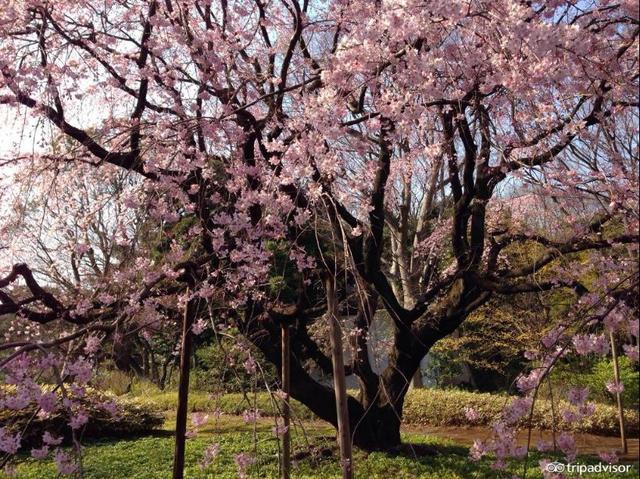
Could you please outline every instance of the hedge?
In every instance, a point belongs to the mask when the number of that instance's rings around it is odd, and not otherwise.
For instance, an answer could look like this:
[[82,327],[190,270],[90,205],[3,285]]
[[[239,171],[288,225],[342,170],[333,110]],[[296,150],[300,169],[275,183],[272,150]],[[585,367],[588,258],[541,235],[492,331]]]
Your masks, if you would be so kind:
[[[403,421],[407,423],[437,426],[484,426],[489,425],[498,418],[504,406],[514,398],[512,396],[454,390],[422,389],[408,391],[403,412]],[[535,404],[532,420],[532,426],[537,429],[549,430],[553,428],[554,416],[557,429],[602,435],[619,435],[618,413],[615,407],[595,402],[595,410],[594,414],[576,423],[568,423],[562,419],[561,412],[569,408],[569,402],[556,400],[553,406],[550,400],[538,399]],[[639,426],[639,411],[627,409],[625,413],[625,419],[627,434],[638,438]],[[467,419],[466,408],[473,408],[477,417],[473,420]],[[522,426],[528,425],[528,416],[521,421]]]
[[[85,397],[79,401],[90,419],[80,431],[83,438],[97,437],[128,437],[146,434],[162,426],[165,420],[164,412],[154,402],[134,397],[118,397],[91,389],[87,389]],[[17,411],[6,409],[0,409],[0,427],[5,427],[10,430],[24,432],[22,436],[22,447],[39,447],[42,435],[46,431],[64,438],[67,443],[71,440],[71,433],[67,413],[60,408],[45,416],[36,415],[26,429],[25,426],[35,411],[35,406]],[[97,402],[114,401],[118,412],[115,416],[96,406]]]
[[[513,397],[505,395],[471,392],[458,390],[428,389],[410,389],[407,394],[403,411],[403,422],[407,424],[433,426],[488,426],[498,418],[503,408]],[[557,429],[604,435],[619,435],[617,408],[596,402],[594,415],[575,423],[568,423],[563,420],[560,413],[568,407],[568,402],[556,401],[553,407],[550,401],[538,398],[532,419],[533,428],[549,430],[553,428],[553,418],[555,414]],[[231,393],[216,397],[211,397],[201,392],[192,392],[189,397],[189,411],[218,411],[232,415],[240,415],[243,411],[253,408],[254,397],[251,393],[246,396],[238,393]],[[176,392],[163,392],[163,393],[151,394],[147,397],[165,411],[175,410],[177,398]],[[256,408],[265,416],[273,415],[277,411],[269,394],[261,391],[255,395]],[[639,426],[639,418],[638,411],[626,409],[625,416],[627,435],[638,438]],[[318,419],[315,415],[302,404],[294,400],[291,405],[293,415],[300,419]],[[473,408],[477,417],[473,420],[468,420],[465,408]],[[520,425],[527,426],[528,415]]]

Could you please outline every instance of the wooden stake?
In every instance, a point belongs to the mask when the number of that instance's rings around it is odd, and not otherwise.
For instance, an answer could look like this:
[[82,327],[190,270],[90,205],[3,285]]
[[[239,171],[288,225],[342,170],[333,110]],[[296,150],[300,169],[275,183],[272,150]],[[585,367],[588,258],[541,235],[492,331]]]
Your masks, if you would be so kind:
[[281,330],[281,364],[282,362],[281,373],[282,390],[286,396],[283,405],[283,418],[284,426],[282,459],[281,472],[282,470],[282,479],[290,479],[290,453],[291,449],[290,444],[290,382],[290,341],[289,326],[282,323]]
[[615,383],[616,387],[616,396],[621,440],[622,452],[623,454],[627,454],[628,450],[625,428],[624,411],[622,399],[622,396],[619,390],[620,381],[619,364],[614,337],[612,332],[609,333],[610,339]]
[[329,319],[334,385],[337,413],[338,431],[340,451],[342,475],[343,479],[352,479],[353,475],[352,454],[347,403],[346,380],[345,376],[341,328],[337,316],[337,308],[335,296],[335,288],[334,279],[331,275],[327,275],[325,282],[326,288],[328,313]]
[[[175,442],[173,472],[172,479],[183,479],[184,471],[186,434],[186,429],[188,406],[189,378],[192,347],[192,335],[191,330],[194,314],[194,304],[192,300],[188,300],[183,319],[182,336],[180,356],[180,373],[176,419]],[[186,294],[189,295],[189,289]]]

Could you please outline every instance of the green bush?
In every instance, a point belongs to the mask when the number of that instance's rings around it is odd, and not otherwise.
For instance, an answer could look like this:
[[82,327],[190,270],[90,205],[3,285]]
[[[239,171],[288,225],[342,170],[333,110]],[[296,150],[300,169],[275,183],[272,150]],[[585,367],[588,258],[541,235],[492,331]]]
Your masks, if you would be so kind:
[[99,368],[96,373],[92,383],[96,389],[103,391],[108,391],[117,396],[120,396],[130,391],[134,378],[133,373],[127,373],[117,369],[113,369]]
[[[487,425],[497,419],[505,405],[513,398],[506,395],[479,393],[456,390],[415,389],[408,392],[403,413],[403,421],[407,423],[440,426],[464,426]],[[568,423],[562,419],[561,412],[569,408],[568,401],[557,401],[552,405],[551,400],[537,399],[532,418],[532,427],[542,429],[552,429],[555,421],[557,429],[605,435],[619,435],[619,427],[617,409],[613,406],[595,403],[595,414],[576,423]],[[636,410],[626,409],[625,414],[627,433],[637,438],[639,430],[639,416]],[[478,418],[472,421],[467,418],[465,408],[473,408]],[[528,416],[522,420],[521,425],[525,427],[528,423]]]
[[[79,401],[89,417],[87,424],[80,431],[83,437],[128,437],[145,434],[160,427],[164,422],[164,415],[161,410],[154,402],[136,397],[118,397],[89,388],[84,398]],[[60,408],[46,415],[34,415],[36,406],[17,411],[6,409],[0,410],[0,427],[5,427],[12,431],[24,431],[22,435],[22,447],[40,446],[42,434],[46,431],[58,436],[63,436],[68,443],[71,437],[68,414]],[[107,401],[115,402],[118,413],[114,416],[102,408],[95,405]]]
[[[612,360],[603,359],[595,360],[588,358],[582,358],[571,362],[560,364],[555,368],[551,375],[552,383],[561,384],[565,387],[589,388],[591,398],[597,401],[609,404],[615,404],[615,396],[606,390],[606,384],[614,378]],[[622,396],[625,407],[632,409],[638,409],[640,374],[630,359],[625,356],[619,357],[620,379],[624,386],[624,391]]]

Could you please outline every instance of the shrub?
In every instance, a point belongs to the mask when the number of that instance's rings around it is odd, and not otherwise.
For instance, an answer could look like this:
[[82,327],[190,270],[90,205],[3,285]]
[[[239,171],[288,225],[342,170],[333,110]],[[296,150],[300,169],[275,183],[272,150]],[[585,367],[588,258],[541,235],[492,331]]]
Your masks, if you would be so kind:
[[[581,388],[588,387],[590,391],[590,397],[597,401],[611,404],[615,404],[615,396],[609,393],[605,387],[607,382],[613,380],[613,362],[609,359],[603,359],[593,360],[582,358],[570,362],[559,364],[552,373],[551,377],[554,384],[561,384],[566,387],[576,387]],[[624,385],[624,391],[622,396],[625,407],[637,410],[638,406],[640,375],[629,358],[622,355],[619,359],[620,375],[621,381]]]
[[[164,424],[164,416],[161,410],[151,401],[133,397],[118,397],[91,389],[88,389],[84,398],[80,401],[89,418],[88,422],[81,431],[82,437],[129,437],[148,433]],[[47,431],[58,436],[63,436],[68,443],[71,437],[67,413],[60,408],[46,415],[36,414],[36,406],[17,411],[6,409],[0,410],[0,427],[5,427],[13,431],[22,431],[22,447],[40,446],[42,434]],[[117,414],[113,415],[96,404],[103,402],[113,401],[117,408]]]
[[130,391],[133,381],[133,374],[124,372],[117,369],[109,369],[101,368],[97,370],[95,377],[92,382],[96,388],[102,391],[108,391],[117,396],[123,395]]
[[[436,426],[487,426],[496,420],[504,407],[514,397],[503,394],[479,393],[452,389],[410,389],[407,394],[403,411],[403,423]],[[551,401],[538,398],[532,420],[532,427],[549,430],[553,428],[555,418],[557,429],[604,435],[619,435],[619,426],[616,407],[596,403],[594,415],[577,423],[567,423],[561,419],[561,412],[570,406],[566,401],[557,401],[552,405]],[[253,395],[244,396],[240,393],[230,393],[216,397],[200,392],[192,392],[189,396],[189,410],[193,412],[218,410],[224,414],[239,415],[245,410],[253,408]],[[168,411],[175,410],[177,403],[177,392],[163,392],[161,393],[149,393],[147,397],[162,409]],[[265,416],[276,414],[277,409],[269,394],[264,391],[256,394],[256,408]],[[627,435],[637,437],[639,430],[639,416],[637,411],[627,409],[625,413]],[[291,405],[293,416],[302,419],[316,419],[315,415],[302,404],[294,400]],[[473,421],[467,419],[465,408],[473,408],[477,416]],[[522,421],[521,426],[527,427],[528,417]],[[349,394],[356,394],[355,390]]]
[[[464,426],[487,425],[498,418],[505,405],[513,398],[506,395],[479,393],[456,390],[415,389],[408,392],[403,413],[403,421],[407,423],[440,426]],[[619,435],[619,427],[617,409],[613,406],[595,403],[595,414],[576,423],[568,423],[562,419],[561,412],[570,407],[567,401],[557,401],[552,405],[551,400],[537,399],[532,418],[532,427],[549,430],[553,428],[554,418],[558,429],[605,435]],[[625,414],[627,433],[637,438],[639,430],[639,416],[636,410],[626,409]],[[473,408],[478,418],[472,421],[467,418],[464,408]],[[527,426],[528,416],[521,421],[521,426]]]

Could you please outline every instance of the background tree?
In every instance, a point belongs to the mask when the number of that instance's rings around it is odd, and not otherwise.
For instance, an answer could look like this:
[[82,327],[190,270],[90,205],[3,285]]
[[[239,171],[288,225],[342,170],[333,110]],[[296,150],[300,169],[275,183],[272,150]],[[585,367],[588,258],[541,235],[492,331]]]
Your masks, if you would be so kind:
[[[64,322],[69,334],[47,344],[22,344],[0,364],[92,334],[113,335],[131,327],[144,330],[165,304],[183,309],[204,300],[222,310],[211,316],[215,324],[230,323],[279,368],[280,322],[292,324],[291,394],[324,420],[338,424],[331,388],[315,380],[305,368],[310,362],[327,371],[330,362],[309,329],[324,317],[326,305],[321,276],[334,272],[339,311],[355,345],[349,370],[360,378],[361,398],[348,400],[354,444],[369,450],[399,446],[403,402],[409,382],[426,353],[493,297],[564,288],[580,294],[584,304],[606,308],[591,319],[600,322],[619,300],[618,291],[637,288],[637,141],[621,138],[619,131],[637,131],[637,9],[632,2],[438,2],[365,2],[161,1],[83,2],[14,1],[0,13],[1,102],[46,120],[71,140],[72,153],[39,155],[34,160],[44,170],[65,163],[71,168],[123,169],[140,181],[139,205],[160,225],[181,223],[187,227],[178,238],[162,227],[167,246],[158,261],[143,257],[114,274],[117,285],[98,284],[82,295],[52,295],[25,265],[15,265],[1,281],[0,312],[40,323]],[[368,332],[381,306],[393,323],[393,341],[384,372],[375,373],[369,359]],[[587,292],[575,267],[581,251],[604,251],[599,271],[609,271]],[[552,230],[541,231],[525,219],[543,206],[552,212]],[[519,247],[535,249],[536,254],[513,265],[507,252]],[[10,288],[20,279],[28,285],[26,296]],[[286,261],[279,261],[273,243],[287,251]],[[529,194],[513,194],[526,186]]]

